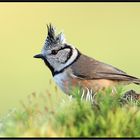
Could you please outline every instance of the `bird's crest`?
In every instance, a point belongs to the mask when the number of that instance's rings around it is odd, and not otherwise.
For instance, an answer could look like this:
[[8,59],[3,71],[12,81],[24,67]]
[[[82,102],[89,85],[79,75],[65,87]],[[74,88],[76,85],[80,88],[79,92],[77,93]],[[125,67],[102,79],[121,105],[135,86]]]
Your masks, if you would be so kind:
[[46,47],[50,47],[55,44],[63,44],[65,41],[64,34],[63,36],[62,31],[60,34],[56,35],[56,31],[54,27],[50,24],[48,26],[47,24],[48,33],[46,41],[45,45],[46,43]]

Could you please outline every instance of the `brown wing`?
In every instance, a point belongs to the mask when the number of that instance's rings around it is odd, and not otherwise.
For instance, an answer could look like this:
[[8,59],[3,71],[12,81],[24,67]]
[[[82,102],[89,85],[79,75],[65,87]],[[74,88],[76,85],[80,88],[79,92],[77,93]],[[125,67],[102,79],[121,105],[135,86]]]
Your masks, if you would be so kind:
[[[73,73],[76,77],[89,80],[98,79],[106,79],[113,80],[124,81],[128,81],[133,82],[137,84],[140,84],[140,79],[137,78],[126,74],[126,73],[112,66],[98,61],[94,59],[89,57],[82,54],[76,62],[71,65],[71,67],[73,71]],[[77,68],[78,66],[78,70]]]

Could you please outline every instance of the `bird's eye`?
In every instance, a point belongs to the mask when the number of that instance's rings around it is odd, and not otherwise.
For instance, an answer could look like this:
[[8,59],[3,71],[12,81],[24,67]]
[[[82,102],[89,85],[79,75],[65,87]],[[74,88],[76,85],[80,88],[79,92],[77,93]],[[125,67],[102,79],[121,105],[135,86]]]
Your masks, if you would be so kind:
[[52,49],[51,54],[56,55],[58,52],[58,50],[53,50]]

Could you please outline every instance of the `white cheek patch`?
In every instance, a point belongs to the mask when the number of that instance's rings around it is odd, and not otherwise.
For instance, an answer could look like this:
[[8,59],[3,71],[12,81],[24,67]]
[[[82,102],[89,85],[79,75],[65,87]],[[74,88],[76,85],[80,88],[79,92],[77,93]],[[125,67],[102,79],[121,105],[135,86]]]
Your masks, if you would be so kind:
[[[68,56],[70,52],[70,49],[66,49],[64,50],[63,50],[59,52],[58,51],[58,56],[57,56],[60,63],[65,63],[65,61],[66,61]],[[64,51],[66,52],[61,52]]]
[[55,71],[59,71],[63,69],[69,65],[76,59],[78,55],[78,51],[75,49],[73,49],[73,52],[71,56],[68,61],[64,64],[60,64],[59,66],[55,68]]

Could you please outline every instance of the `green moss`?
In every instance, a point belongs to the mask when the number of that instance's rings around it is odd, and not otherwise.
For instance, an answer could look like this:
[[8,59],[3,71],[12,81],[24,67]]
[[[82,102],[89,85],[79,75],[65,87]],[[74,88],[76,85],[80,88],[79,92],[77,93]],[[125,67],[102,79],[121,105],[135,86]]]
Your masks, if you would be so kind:
[[81,95],[77,93],[74,99],[68,96],[64,96],[60,94],[51,94],[48,92],[44,94],[38,95],[38,99],[34,94],[31,98],[32,101],[24,103],[22,102],[23,109],[14,111],[5,116],[1,118],[0,127],[0,132],[1,136],[38,136],[43,137],[48,136],[52,137],[57,136],[65,137],[63,136],[72,137],[126,137],[124,136],[131,137],[136,137],[140,136],[140,111],[139,102],[133,102],[125,104],[121,104],[120,99],[125,90],[118,86],[116,94],[111,94],[111,90],[107,89],[104,93],[97,93],[94,99],[94,102],[83,100],[80,99]]

